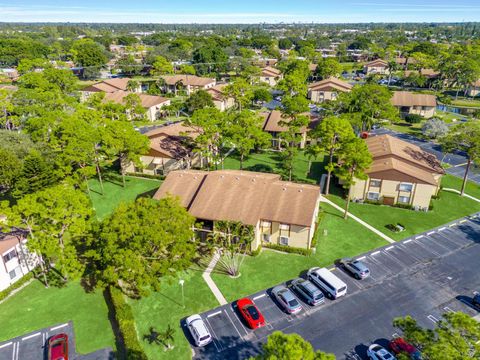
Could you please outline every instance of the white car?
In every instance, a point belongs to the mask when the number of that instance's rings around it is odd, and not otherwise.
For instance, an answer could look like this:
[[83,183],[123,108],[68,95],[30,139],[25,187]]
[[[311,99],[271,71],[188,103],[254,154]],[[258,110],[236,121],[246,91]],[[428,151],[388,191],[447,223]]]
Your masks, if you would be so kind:
[[206,345],[211,342],[213,338],[210,333],[200,315],[196,314],[192,315],[186,319],[186,323],[191,334],[195,342],[195,346],[201,347]]
[[374,360],[396,360],[396,357],[383,347],[377,344],[374,344],[370,345],[367,351],[367,355],[369,359]]

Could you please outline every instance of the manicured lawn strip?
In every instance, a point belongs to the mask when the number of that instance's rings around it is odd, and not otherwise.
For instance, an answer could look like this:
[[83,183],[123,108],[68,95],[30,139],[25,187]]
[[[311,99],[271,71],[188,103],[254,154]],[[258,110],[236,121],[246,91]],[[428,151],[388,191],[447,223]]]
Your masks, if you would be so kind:
[[452,105],[462,107],[473,107],[480,108],[480,99],[459,99],[457,100],[452,100]]
[[105,347],[115,348],[114,337],[108,317],[108,309],[101,291],[97,291],[93,293],[86,293],[78,282],[72,282],[63,288],[51,287],[47,289],[39,281],[35,281],[0,305],[0,342],[14,337],[46,327],[67,322],[73,320],[77,351],[81,353],[89,353]]
[[391,124],[385,125],[385,127],[389,129],[394,131],[411,135],[421,138],[423,137],[422,127],[422,123],[414,124],[410,124],[404,121],[400,122],[398,122]]
[[121,177],[117,175],[110,174],[103,183],[104,189],[104,195],[101,194],[101,188],[98,179],[93,179],[89,180],[90,192],[90,197],[98,219],[102,219],[110,214],[120,203],[125,202],[125,203],[132,202],[139,196],[152,196],[155,191],[160,186],[161,181],[153,179],[148,179],[132,177],[126,177],[126,188],[123,187]]
[[316,253],[309,257],[293,254],[284,254],[267,250],[263,250],[257,257],[247,257],[242,265],[240,278],[234,279],[217,271],[211,276],[228,301],[232,301],[298,276],[309,268],[315,266],[325,266],[330,265],[338,258],[353,256],[386,244],[386,242],[375,234],[351,219],[345,220],[341,217],[341,213],[327,204],[322,204],[323,211],[317,233],[317,240]]
[[[421,212],[382,205],[378,205],[351,203],[349,211],[395,240],[401,240],[411,236],[428,230],[470,214],[480,211],[480,204],[472,200],[451,192],[441,191],[439,199],[433,200],[433,210],[426,212]],[[386,228],[386,225],[400,223],[405,227],[405,231],[399,233],[395,233]],[[343,207],[345,202],[339,195],[329,195],[329,199]]]
[[[280,152],[266,151],[264,152],[256,153],[252,153],[244,163],[243,165],[243,169],[249,171],[268,172],[272,172],[285,175],[285,172],[281,166]],[[300,152],[295,160],[293,172],[293,180],[299,182],[318,184],[322,173],[325,172],[324,168],[323,157],[320,157],[312,162],[311,170],[308,174],[308,159],[303,152]],[[240,169],[240,165],[239,156],[234,152],[227,157],[224,162],[224,168],[237,170]]]
[[[140,341],[150,359],[191,359],[191,349],[187,339],[180,325],[180,320],[190,315],[212,309],[219,305],[208,287],[201,276],[201,271],[192,271],[184,275],[185,308],[182,307],[181,288],[177,279],[169,283],[165,283],[159,292],[153,292],[147,297],[137,300],[128,299],[128,301],[131,306],[136,322],[139,341]],[[165,353],[162,345],[150,344],[143,337],[149,333],[150,327],[154,327],[157,331],[164,332],[169,324],[175,329],[174,339],[174,349]]]
[[[446,188],[450,188],[455,189],[459,191],[461,190],[462,183],[462,179],[453,175],[447,174],[442,177],[442,186]],[[480,199],[480,186],[477,184],[473,182],[469,181],[467,181],[465,192],[467,194]]]

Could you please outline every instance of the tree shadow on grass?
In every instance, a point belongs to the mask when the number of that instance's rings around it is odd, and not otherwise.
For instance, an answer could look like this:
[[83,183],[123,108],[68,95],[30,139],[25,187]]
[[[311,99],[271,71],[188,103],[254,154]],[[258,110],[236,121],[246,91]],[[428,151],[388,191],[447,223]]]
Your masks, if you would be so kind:
[[158,188],[156,188],[145,192],[138,195],[137,194],[136,200],[140,199],[141,198],[153,198],[154,194],[157,192]]
[[115,339],[115,348],[116,346],[115,358],[121,360],[126,359],[126,350],[122,335],[117,321],[115,315],[115,308],[112,301],[109,291],[105,289],[103,291],[103,295],[108,311],[108,317]]

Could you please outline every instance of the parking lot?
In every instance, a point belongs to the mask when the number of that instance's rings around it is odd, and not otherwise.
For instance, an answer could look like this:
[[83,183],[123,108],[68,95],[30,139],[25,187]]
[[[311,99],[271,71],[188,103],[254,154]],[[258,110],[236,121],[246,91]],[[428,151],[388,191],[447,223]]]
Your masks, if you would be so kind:
[[463,311],[473,316],[479,314],[469,304],[474,292],[480,289],[480,278],[478,274],[478,260],[480,256],[480,214],[444,226],[357,257],[370,267],[371,276],[361,281],[354,279],[340,267],[332,265],[330,269],[348,285],[347,296],[333,301],[327,299],[323,305],[312,307],[302,302],[303,310],[297,315],[286,315],[271,297],[270,288],[250,296],[265,317],[266,327],[252,331],[247,328],[236,312],[235,302],[201,314],[214,338],[212,343],[203,348],[194,348],[196,359],[243,359],[256,354],[268,335],[277,329],[287,333],[297,333],[312,343],[315,348],[334,353],[339,358],[364,359],[367,346],[373,342],[385,343],[397,332],[392,326],[393,317],[413,315],[422,326],[433,327],[446,311]]
[[74,360],[114,360],[114,352],[110,349],[103,349],[93,353],[85,355],[76,354],[75,338],[74,334],[73,325],[70,321],[69,323],[59,324],[17,337],[4,342],[0,343],[0,360],[46,360],[48,355],[48,349],[46,345],[49,338],[57,334],[66,333],[69,338],[69,359]]

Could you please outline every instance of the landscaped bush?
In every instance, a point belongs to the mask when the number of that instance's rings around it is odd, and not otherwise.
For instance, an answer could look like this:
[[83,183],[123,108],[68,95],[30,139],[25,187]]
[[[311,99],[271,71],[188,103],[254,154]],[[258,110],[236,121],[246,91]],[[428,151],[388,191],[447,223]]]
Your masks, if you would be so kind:
[[19,288],[29,281],[35,276],[34,271],[31,271],[24,276],[6,289],[0,292],[0,301],[4,299],[10,295],[13,291]]
[[385,227],[391,231],[397,233],[401,232],[405,230],[405,226],[399,223],[395,224],[387,224]]
[[301,255],[308,256],[312,254],[312,250],[311,249],[307,249],[294,247],[284,245],[272,244],[264,244],[263,247],[283,252],[290,253],[296,253]]
[[261,245],[257,247],[257,249],[250,252],[250,255],[254,257],[258,256],[261,252],[262,251],[262,247]]
[[131,176],[139,178],[143,178],[160,180],[164,180],[166,176],[162,175],[158,175],[139,173],[127,173],[128,176]]
[[413,209],[412,205],[409,204],[397,203],[392,206],[396,207],[406,209],[412,210]]
[[143,360],[148,360],[138,339],[135,324],[135,322],[131,308],[126,302],[123,293],[118,289],[111,286],[109,288],[110,297],[115,310],[115,318],[121,334],[123,344],[125,348],[125,353],[126,359]]
[[421,122],[424,118],[422,116],[415,114],[409,114],[405,117],[405,121],[411,124],[416,124]]
[[365,199],[364,202],[365,204],[376,205],[382,205],[382,202],[378,200],[371,200]]

